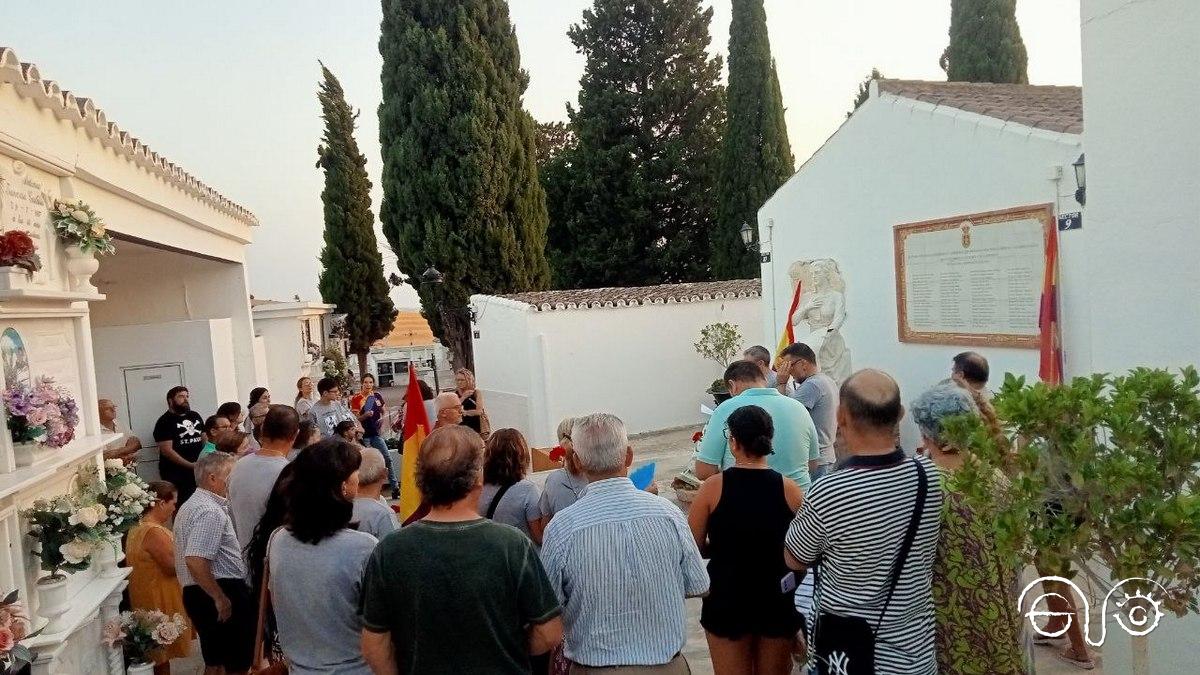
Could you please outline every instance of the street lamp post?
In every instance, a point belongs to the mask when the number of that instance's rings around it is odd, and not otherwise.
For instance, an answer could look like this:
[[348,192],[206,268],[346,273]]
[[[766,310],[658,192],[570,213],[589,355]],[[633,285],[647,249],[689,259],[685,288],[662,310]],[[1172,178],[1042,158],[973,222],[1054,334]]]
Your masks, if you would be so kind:
[[[448,313],[443,304],[443,295],[439,290],[437,302],[437,309],[439,317],[444,325],[446,325],[446,314],[453,314],[459,312],[464,312],[468,320],[467,333],[462,342],[462,352],[460,356],[463,362],[461,366],[473,369],[473,347],[470,334],[470,323],[473,318],[473,313],[470,307],[452,309]],[[437,286],[440,288],[444,281],[444,276],[441,272],[431,265],[422,274],[419,281],[423,284]]]

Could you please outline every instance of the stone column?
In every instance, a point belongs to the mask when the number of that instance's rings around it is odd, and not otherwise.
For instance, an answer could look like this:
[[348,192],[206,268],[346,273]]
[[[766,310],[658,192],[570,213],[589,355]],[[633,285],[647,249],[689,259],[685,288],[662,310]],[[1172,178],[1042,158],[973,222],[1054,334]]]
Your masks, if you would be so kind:
[[[100,618],[103,625],[120,615],[119,607],[122,597],[122,592],[128,583],[121,583],[100,605]],[[121,647],[105,647],[109,675],[126,675],[123,661],[123,653]]]

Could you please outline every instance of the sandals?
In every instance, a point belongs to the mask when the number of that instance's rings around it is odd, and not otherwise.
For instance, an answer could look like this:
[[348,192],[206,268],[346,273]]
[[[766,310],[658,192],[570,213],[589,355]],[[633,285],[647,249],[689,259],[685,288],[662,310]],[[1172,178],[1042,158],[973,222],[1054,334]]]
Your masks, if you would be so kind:
[[1082,670],[1093,670],[1096,666],[1095,661],[1089,657],[1082,659],[1077,658],[1073,648],[1069,646],[1067,648],[1055,651],[1056,657],[1060,660]]

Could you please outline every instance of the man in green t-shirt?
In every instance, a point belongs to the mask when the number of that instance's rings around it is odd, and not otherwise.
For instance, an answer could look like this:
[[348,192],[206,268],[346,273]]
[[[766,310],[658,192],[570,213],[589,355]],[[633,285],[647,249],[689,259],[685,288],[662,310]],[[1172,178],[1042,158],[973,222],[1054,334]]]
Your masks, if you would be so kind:
[[483,441],[468,427],[454,426],[435,430],[421,445],[417,467],[417,484],[431,512],[423,519],[385,537],[374,550],[364,573],[362,599],[364,657],[376,674],[439,675],[450,673],[531,674],[530,656],[548,653],[562,640],[561,608],[531,541],[517,529],[480,517],[477,506],[482,486]]

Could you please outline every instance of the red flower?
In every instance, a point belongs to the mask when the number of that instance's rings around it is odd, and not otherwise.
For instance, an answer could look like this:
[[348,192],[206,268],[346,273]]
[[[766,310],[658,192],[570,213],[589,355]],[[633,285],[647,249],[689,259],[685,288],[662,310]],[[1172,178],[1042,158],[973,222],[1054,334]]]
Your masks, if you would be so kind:
[[556,462],[561,461],[565,455],[565,449],[560,446],[555,446],[549,453],[549,460]]
[[703,435],[703,431],[698,431],[693,434],[692,441],[694,443],[699,443],[702,439]]
[[35,246],[33,240],[26,232],[18,230],[10,230],[2,235],[4,253],[6,257],[17,258],[26,258],[33,255],[35,251]]

